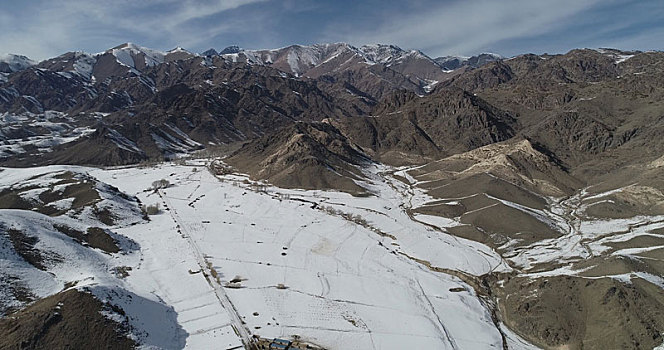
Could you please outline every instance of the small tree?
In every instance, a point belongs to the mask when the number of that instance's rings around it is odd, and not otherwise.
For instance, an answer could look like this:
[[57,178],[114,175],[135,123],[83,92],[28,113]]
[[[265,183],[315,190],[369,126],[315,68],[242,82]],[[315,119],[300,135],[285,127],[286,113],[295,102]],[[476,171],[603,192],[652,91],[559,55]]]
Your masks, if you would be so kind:
[[145,212],[149,215],[155,215],[159,214],[160,210],[160,208],[159,203],[156,203],[145,207]]
[[152,188],[156,190],[166,188],[170,186],[170,182],[168,180],[164,179],[159,179],[161,180],[154,181],[152,184]]

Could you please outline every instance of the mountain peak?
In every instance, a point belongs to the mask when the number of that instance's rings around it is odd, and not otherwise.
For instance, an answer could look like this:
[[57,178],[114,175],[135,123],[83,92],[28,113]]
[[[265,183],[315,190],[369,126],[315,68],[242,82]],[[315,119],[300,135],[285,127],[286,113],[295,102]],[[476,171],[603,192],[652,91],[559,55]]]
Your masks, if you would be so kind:
[[232,45],[225,48],[220,52],[219,53],[220,55],[227,54],[233,54],[238,53],[245,50],[236,45]]
[[219,51],[218,53],[214,48],[211,48],[201,53],[202,56],[210,57],[211,56],[215,56],[219,55]]
[[191,53],[191,52],[179,46],[176,47],[168,51],[167,52],[167,53],[171,53],[182,52]]
[[504,57],[498,54],[492,53],[481,53],[474,56],[445,56],[434,59],[434,61],[440,65],[443,69],[448,70],[454,70],[466,66],[474,68],[477,68],[487,63],[503,59]]
[[433,60],[419,50],[405,50],[396,45],[388,44],[371,44],[360,47],[360,50],[367,61],[371,63],[389,63],[405,59],[408,57],[433,61]]
[[0,72],[6,73],[10,73],[22,70],[28,68],[37,64],[38,63],[23,55],[11,54],[7,54],[5,55],[0,55]]
[[[105,52],[110,53],[116,57],[117,62],[127,67],[134,68],[145,66],[153,66],[164,62],[165,52],[160,51],[140,46],[130,42],[128,42],[110,49]],[[143,56],[143,58],[138,60],[139,56]]]
[[131,42],[126,42],[109,49],[110,50],[129,49],[134,49],[138,50],[142,47],[135,44]]

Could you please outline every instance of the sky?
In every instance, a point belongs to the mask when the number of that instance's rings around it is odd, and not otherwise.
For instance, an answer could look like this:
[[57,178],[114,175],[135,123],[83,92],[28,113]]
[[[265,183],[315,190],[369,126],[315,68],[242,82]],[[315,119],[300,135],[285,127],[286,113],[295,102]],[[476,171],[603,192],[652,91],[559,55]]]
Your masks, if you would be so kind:
[[432,57],[451,55],[472,55],[487,51],[509,56],[525,53],[563,53],[575,48],[591,48],[608,47],[629,50],[664,50],[664,0],[416,0],[401,1],[379,0],[138,0],[0,0],[0,54],[11,53],[22,54],[38,61],[70,51],[101,52],[125,42],[131,42],[154,49],[167,50],[179,46],[194,52],[201,52],[211,48],[220,50],[227,46],[236,45],[248,49],[276,48],[296,44],[346,42],[357,46],[376,43],[393,44],[405,49],[418,49]]

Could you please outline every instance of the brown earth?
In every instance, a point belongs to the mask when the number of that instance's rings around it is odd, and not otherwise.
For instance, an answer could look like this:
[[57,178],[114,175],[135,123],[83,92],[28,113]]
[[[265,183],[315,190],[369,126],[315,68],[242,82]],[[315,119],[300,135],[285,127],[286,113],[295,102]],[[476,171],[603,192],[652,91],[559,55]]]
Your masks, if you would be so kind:
[[100,249],[107,253],[116,253],[120,251],[117,243],[106,230],[98,227],[89,227],[85,233],[67,226],[61,225],[53,225],[60,232],[72,238],[79,243],[83,244],[84,243],[93,248]]
[[537,345],[549,349],[651,349],[664,341],[662,334],[664,330],[664,296],[659,288],[648,282],[638,279],[633,279],[631,284],[625,284],[610,278],[587,279],[579,277],[559,276],[532,279],[520,277],[506,277],[502,286],[496,288],[500,317],[512,329]]
[[289,188],[320,189],[334,189],[348,192],[354,194],[361,194],[367,191],[353,180],[364,179],[358,166],[369,162],[368,158],[357,148],[352,145],[338,130],[328,123],[297,123],[292,126],[279,130],[245,145],[224,161],[245,173],[251,174],[253,178],[268,181],[278,186]]
[[14,249],[14,251],[26,261],[33,266],[41,270],[46,270],[49,262],[61,260],[55,256],[44,256],[41,251],[35,248],[35,246],[39,240],[38,237],[30,236],[19,230],[11,228],[6,229],[0,225],[0,230],[9,237],[9,239]]
[[[119,324],[104,317],[100,312],[109,308],[89,293],[76,290],[68,290],[40,300],[21,310],[0,319],[0,349],[134,349],[136,345],[128,336],[126,326]],[[123,312],[116,308],[115,312]]]
[[369,152],[373,159],[392,164],[405,164],[412,163],[412,159],[438,159],[444,156],[467,151],[489,144],[509,139],[513,136],[517,122],[510,113],[495,107],[484,100],[460,89],[436,89],[432,94],[419,98],[408,92],[403,97],[396,93],[374,109],[374,117],[347,119],[337,125],[350,140]]

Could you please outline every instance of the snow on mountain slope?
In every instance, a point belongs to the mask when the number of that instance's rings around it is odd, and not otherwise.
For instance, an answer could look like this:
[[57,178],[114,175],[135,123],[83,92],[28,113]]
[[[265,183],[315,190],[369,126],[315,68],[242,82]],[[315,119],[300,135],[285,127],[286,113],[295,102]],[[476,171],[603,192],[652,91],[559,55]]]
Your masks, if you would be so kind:
[[434,61],[440,65],[443,69],[448,70],[454,70],[466,66],[473,68],[479,67],[487,63],[505,58],[500,55],[492,53],[482,53],[475,56],[446,56],[435,58]]
[[[562,190],[574,180],[545,165],[543,155],[537,153],[530,143],[524,141],[507,148],[503,145],[496,144],[425,165],[403,170],[394,174],[405,177],[412,186],[411,191],[419,192],[411,207],[429,212],[438,206],[441,216],[432,218],[443,227],[453,228],[472,223],[484,231],[501,232],[503,239],[496,245],[496,249],[512,266],[530,277],[557,276],[602,276],[623,279],[643,278],[638,270],[626,276],[623,267],[614,261],[638,261],[646,258],[649,252],[664,249],[663,239],[664,217],[656,208],[661,208],[664,203],[664,194],[659,188],[636,184],[615,188],[597,193],[590,192],[595,185],[576,190]],[[447,176],[475,176],[479,174],[487,175],[493,180],[502,181],[501,188],[513,186],[523,193],[518,197],[509,191],[501,192],[489,187],[482,187],[479,180],[463,194],[456,193],[452,196],[442,196],[439,188],[453,188],[460,185],[453,182],[443,183]],[[513,221],[519,214],[543,224],[536,231],[541,235],[534,241],[527,240],[528,220],[522,220],[515,228],[515,234],[510,233],[510,228],[480,221],[473,221],[473,215],[483,214],[482,219],[502,215],[490,212],[501,207],[510,214]],[[632,208],[641,200],[647,200],[645,206],[654,211],[650,213],[645,211],[632,215],[625,210],[625,214],[612,217],[608,214],[623,211],[614,208],[629,200]],[[536,181],[518,174],[528,168],[527,162],[512,163],[520,158],[532,161],[540,159],[537,168],[540,173],[550,172],[549,178],[541,175]],[[469,212],[458,211],[453,214],[447,213],[439,207],[459,208],[472,205],[469,198],[485,198]],[[465,165],[460,162],[448,167],[439,167],[446,161],[452,162],[462,158]],[[554,235],[545,237],[542,227],[553,229]],[[543,205],[539,205],[531,198],[541,198]],[[454,175],[447,175],[448,169],[454,169]],[[431,217],[424,217],[430,223],[434,223]],[[507,149],[511,150],[509,154],[501,153]],[[653,284],[660,286],[659,278]],[[418,214],[415,219],[422,221]],[[437,186],[427,184],[436,182]]]
[[[156,145],[163,153],[166,158],[173,158],[179,155],[189,153],[195,150],[204,148],[201,144],[193,140],[185,133],[174,125],[169,123],[163,123],[164,128],[159,128],[152,132],[151,136]],[[131,141],[124,139],[127,141],[132,142]]]
[[[79,51],[75,52],[69,52],[62,55],[39,62],[37,66],[40,68],[59,73],[66,77],[71,77],[71,74],[79,75],[89,81],[95,81],[93,74],[96,70],[97,75],[104,77],[110,72],[114,72],[114,65],[120,65],[126,69],[115,68],[116,73],[123,72],[128,68],[137,75],[145,68],[154,66],[162,63],[195,57],[196,55],[180,47],[164,52],[147,48],[130,43],[125,43],[101,53],[95,54],[91,54]],[[112,60],[104,59],[105,55],[110,55]],[[0,61],[0,72],[2,72],[2,64]],[[32,65],[37,64],[32,61]]]
[[365,45],[359,48],[368,63],[381,63],[390,65],[408,58],[422,59],[431,61],[430,58],[418,50],[412,50],[406,51],[394,45],[374,44],[370,45]]
[[95,225],[101,227],[120,225],[121,226],[134,224],[141,219],[142,215],[135,199],[128,196],[121,192],[116,188],[99,181],[87,174],[87,168],[72,166],[50,166],[39,168],[1,168],[2,179],[0,183],[1,192],[4,200],[0,208],[30,210],[45,214],[51,217],[68,217],[87,225]]
[[614,59],[616,64],[619,64],[624,62],[638,54],[642,51],[624,51],[615,49],[607,48],[599,48],[594,51],[596,51]]
[[[372,65],[377,64],[383,64],[388,66],[411,65],[423,65],[427,68],[418,67],[421,70],[443,72],[436,62],[418,50],[407,51],[393,45],[376,44],[363,46],[358,48],[346,43],[328,43],[326,44],[316,44],[308,46],[294,45],[278,49],[264,50],[244,50],[236,47],[231,50],[224,50],[220,55],[234,62],[242,61],[252,64],[268,64],[282,70],[299,76],[307,74],[311,71],[317,71],[313,76],[321,75],[321,71],[327,73],[342,70],[358,64]],[[408,74],[413,68],[406,68]],[[430,73],[422,79],[429,78]],[[328,68],[322,69],[323,65]]]
[[[154,349],[183,348],[186,335],[175,319],[175,311],[148,291],[140,295],[126,289],[124,279],[129,272],[142,264],[141,246],[117,231],[134,226],[144,220],[135,200],[88,175],[93,169],[69,166],[51,166],[38,168],[16,169],[0,168],[0,192],[2,208],[11,207],[26,209],[0,209],[0,312],[23,306],[27,302],[73,288],[92,293],[101,301],[112,305],[113,312],[98,310],[113,321],[129,326],[128,336],[145,348]],[[45,202],[58,203],[62,213],[55,215],[46,209]],[[186,270],[184,276],[172,275],[182,281],[187,281]],[[102,218],[92,217],[97,213],[106,212]],[[72,208],[63,207],[62,202],[67,202]],[[104,218],[114,218],[110,223]]]
[[184,53],[188,54],[195,55],[189,51],[179,46],[178,46],[173,49],[167,51],[166,54]]
[[45,153],[52,151],[53,147],[75,140],[90,134],[96,130],[89,127],[77,126],[77,123],[81,121],[80,116],[78,121],[71,117],[63,113],[55,111],[46,111],[45,113],[37,115],[29,113],[18,115],[7,113],[0,114],[0,148],[0,159],[28,152]]
[[152,66],[163,63],[166,53],[164,52],[147,48],[131,43],[125,43],[109,50],[108,52],[112,53],[116,58],[117,62],[131,68],[136,68],[148,66]]
[[268,64],[297,75],[302,75],[312,68],[329,61],[342,54],[347,53],[361,55],[360,51],[352,46],[344,43],[335,43],[333,44],[317,44],[309,46],[295,45],[277,49],[261,50],[244,50],[237,47],[223,50],[220,55],[234,62],[240,61],[244,61],[251,64]]
[[111,187],[88,176],[84,168],[65,166],[53,166],[41,168],[15,169],[0,168],[0,237],[2,250],[0,254],[0,283],[5,291],[0,308],[3,313],[8,307],[16,307],[33,297],[44,297],[59,291],[68,283],[79,282],[87,285],[92,280],[109,275],[108,254],[132,252],[138,247],[130,240],[118,235],[107,228],[116,225],[131,225],[141,220],[141,214],[137,203]]
[[94,65],[96,62],[96,58],[93,56],[86,53],[77,53],[73,67],[75,72],[88,79],[91,79]]
[[37,64],[38,63],[23,55],[9,54],[4,55],[0,55],[0,72],[5,73],[10,73],[26,69]]
[[75,74],[79,75],[87,80],[91,79],[95,64],[97,63],[97,56],[82,52],[69,52],[59,56],[43,61],[38,64],[38,68],[46,69],[51,71],[60,72],[69,78],[70,74]]

